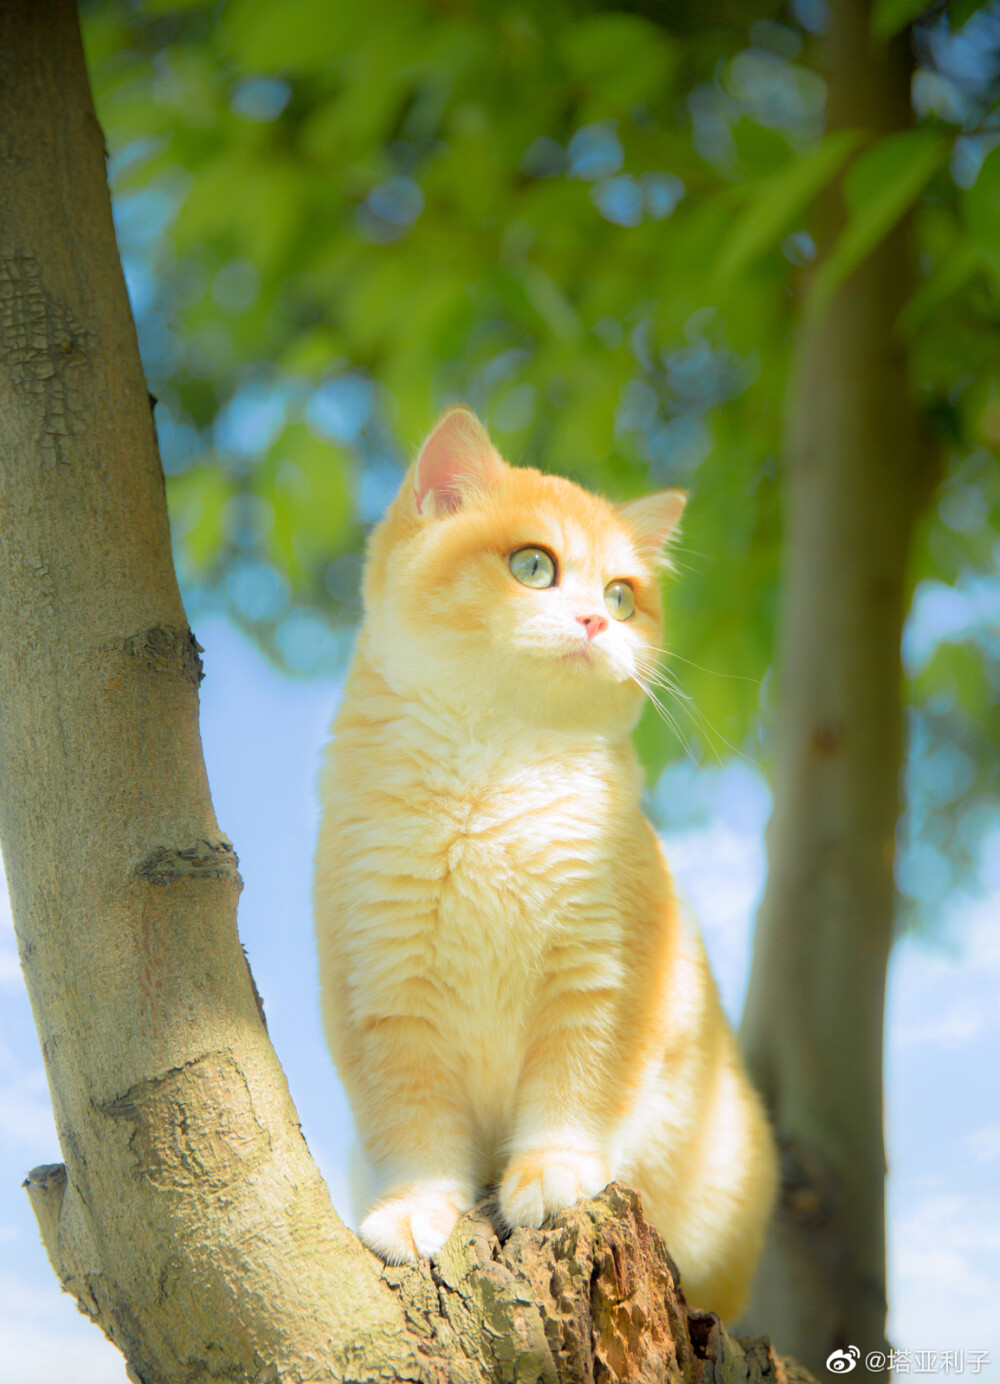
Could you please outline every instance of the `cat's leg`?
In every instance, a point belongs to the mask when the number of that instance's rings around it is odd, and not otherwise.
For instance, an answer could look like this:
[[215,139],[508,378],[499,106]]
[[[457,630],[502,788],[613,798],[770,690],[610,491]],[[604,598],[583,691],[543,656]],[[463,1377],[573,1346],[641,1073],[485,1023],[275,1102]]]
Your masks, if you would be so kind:
[[602,1190],[611,1178],[608,1132],[614,1120],[616,1102],[605,1075],[611,1067],[607,1041],[614,1025],[612,995],[589,992],[561,993],[556,1004],[541,1007],[548,1021],[528,1046],[518,1090],[516,1118],[509,1146],[510,1157],[499,1187],[500,1214],[508,1225],[540,1226],[545,1219]]
[[742,1313],[763,1242],[777,1184],[777,1163],[773,1138],[765,1111],[746,1074],[731,1033],[721,1032],[711,1057],[698,1072],[696,1117],[689,1125],[686,1138],[678,1140],[676,1085],[667,1069],[646,1096],[633,1121],[633,1137],[620,1175],[642,1195],[646,1215],[661,1235],[678,1266],[689,1303],[716,1312],[729,1324]]
[[459,1076],[436,1027],[426,1019],[409,1016],[392,1016],[367,1021],[356,1035],[358,1088],[354,1105],[358,1129],[367,1158],[375,1171],[380,1194],[359,1224],[360,1239],[388,1262],[400,1263],[437,1255],[462,1214],[472,1207],[476,1190],[473,1173],[475,1156]]

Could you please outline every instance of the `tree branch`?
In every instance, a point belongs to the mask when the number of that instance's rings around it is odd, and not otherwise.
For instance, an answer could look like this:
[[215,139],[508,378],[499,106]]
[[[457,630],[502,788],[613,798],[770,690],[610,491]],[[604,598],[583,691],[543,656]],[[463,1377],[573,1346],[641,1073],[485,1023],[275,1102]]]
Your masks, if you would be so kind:
[[[726,1332],[715,1315],[691,1309],[686,1303],[675,1266],[655,1230],[646,1222],[638,1196],[630,1189],[613,1184],[602,1195],[559,1216],[550,1230],[517,1230],[502,1244],[492,1229],[486,1202],[465,1217],[436,1263],[382,1268],[382,1280],[395,1294],[419,1359],[417,1371],[396,1377],[461,1384],[487,1380],[513,1384],[656,1384],[664,1379],[683,1384],[812,1384],[812,1376],[793,1362],[776,1355],[765,1338],[737,1339]],[[61,1164],[35,1169],[26,1182],[43,1236],[49,1236],[66,1180]],[[115,1339],[117,1324],[86,1286],[87,1275],[52,1261],[66,1288],[76,1296],[81,1309]],[[384,1378],[384,1360],[368,1352],[347,1371],[328,1361],[320,1373],[298,1377],[331,1380]],[[265,1369],[254,1377],[262,1383],[280,1376]]]

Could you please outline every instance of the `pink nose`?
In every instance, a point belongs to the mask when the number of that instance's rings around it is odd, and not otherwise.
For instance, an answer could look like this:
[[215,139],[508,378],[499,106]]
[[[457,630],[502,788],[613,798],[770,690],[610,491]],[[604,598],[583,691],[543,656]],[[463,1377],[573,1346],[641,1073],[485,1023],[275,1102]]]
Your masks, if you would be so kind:
[[579,623],[583,625],[585,629],[589,640],[591,640],[598,634],[608,627],[608,622],[606,618],[600,615],[576,616]]

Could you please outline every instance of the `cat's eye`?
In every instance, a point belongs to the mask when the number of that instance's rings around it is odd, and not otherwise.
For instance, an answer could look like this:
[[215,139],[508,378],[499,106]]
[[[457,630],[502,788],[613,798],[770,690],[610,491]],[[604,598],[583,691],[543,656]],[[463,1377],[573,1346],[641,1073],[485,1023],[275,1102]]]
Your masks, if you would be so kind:
[[604,597],[606,605],[613,618],[622,621],[629,619],[635,611],[635,601],[633,589],[628,582],[620,580],[614,580],[605,588]]
[[518,582],[529,587],[539,589],[551,587],[556,583],[556,565],[551,555],[544,550],[536,547],[525,547],[514,552],[509,559],[509,569]]

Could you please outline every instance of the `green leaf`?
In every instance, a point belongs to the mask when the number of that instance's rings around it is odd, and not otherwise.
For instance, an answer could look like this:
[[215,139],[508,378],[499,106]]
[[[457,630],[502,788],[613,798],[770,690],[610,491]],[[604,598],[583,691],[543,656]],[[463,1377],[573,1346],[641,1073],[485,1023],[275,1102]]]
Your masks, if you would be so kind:
[[663,27],[639,16],[619,13],[597,13],[566,28],[557,43],[556,51],[573,76],[586,84],[592,92],[582,114],[583,122],[630,111],[636,104],[662,100],[667,95],[676,64],[675,53]]
[[757,179],[762,180],[780,172],[788,163],[790,150],[786,132],[764,126],[745,115],[733,121],[730,131],[738,162],[747,186],[753,186]]
[[349,479],[349,458],[340,448],[316,436],[305,423],[296,422],[288,426],[275,442],[255,478],[255,491],[272,506],[273,523],[268,536],[269,557],[290,579],[294,588],[302,590],[316,569],[342,550],[353,533],[353,516]]
[[915,698],[925,701],[933,697],[950,696],[955,698],[965,711],[985,721],[995,700],[982,649],[971,639],[942,642],[927,666],[912,682]]
[[814,320],[823,314],[835,290],[885,237],[912,206],[932,176],[946,160],[950,145],[947,139],[930,131],[916,130],[889,135],[861,154],[845,175],[844,192],[850,215],[847,225],[814,278],[806,306],[806,318]]
[[578,315],[555,280],[539,266],[531,262],[525,262],[514,269],[514,275],[520,283],[532,308],[555,336],[566,341],[575,341],[581,336],[582,328]]
[[[575,367],[571,384],[572,394],[565,399],[554,417],[550,418],[542,469],[572,475],[586,485],[585,475],[592,475],[614,447],[614,416],[620,393],[620,382],[613,371],[606,368],[602,360],[578,356],[574,350]],[[539,363],[538,382],[544,386],[546,372],[544,356]]]
[[157,16],[165,14],[206,8],[210,5],[214,4],[214,0],[141,0],[140,8],[144,13]]
[[950,25],[953,32],[960,30],[971,17],[985,7],[984,0],[951,0],[948,9]]
[[785,167],[757,183],[750,201],[738,219],[717,263],[716,273],[722,283],[731,280],[747,265],[778,243],[782,235],[801,217],[817,195],[836,173],[862,138],[861,131],[845,130],[827,136],[821,143],[790,160]]
[[326,69],[363,34],[366,17],[364,8],[360,6],[330,4],[330,0],[282,0],[278,5],[272,0],[236,0],[225,7],[219,27],[222,43],[240,70],[251,73],[273,73],[298,70],[319,71]]
[[168,494],[171,525],[175,540],[179,542],[195,569],[204,573],[217,561],[222,543],[226,504],[234,492],[231,479],[216,466],[201,465],[168,481]]
[[929,8],[928,0],[876,0],[872,9],[870,25],[872,37],[878,40],[887,40],[910,24]]
[[965,242],[942,260],[941,264],[915,290],[903,308],[900,319],[901,326],[908,332],[915,330],[930,312],[958,292],[983,265],[984,257],[979,246]]
[[311,379],[318,378],[342,355],[342,343],[336,334],[324,323],[311,328],[306,328],[294,337],[289,347],[283,354],[280,361],[281,367],[286,373]]
[[966,223],[973,241],[989,264],[996,278],[1000,283],[1000,146],[996,146],[986,157],[974,184],[965,191],[962,198]]
[[292,160],[255,155],[239,146],[198,170],[176,219],[173,238],[177,248],[198,250],[205,240],[221,242],[228,252],[243,253],[265,272],[288,251],[305,213],[304,202],[305,179],[302,171]]

